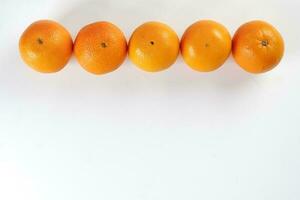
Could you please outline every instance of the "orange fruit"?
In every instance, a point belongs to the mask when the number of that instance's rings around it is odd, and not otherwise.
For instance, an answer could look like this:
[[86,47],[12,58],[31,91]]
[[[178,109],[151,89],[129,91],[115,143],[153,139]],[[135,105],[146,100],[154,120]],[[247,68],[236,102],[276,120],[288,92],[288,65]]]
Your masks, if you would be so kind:
[[73,44],[72,39],[68,31],[62,26],[56,22],[48,20],[40,20],[30,25],[23,33],[19,41],[19,48],[20,54],[25,63],[35,70],[40,72],[47,73],[51,73],[56,72],[60,70],[66,65],[70,58],[72,54],[72,48]]
[[82,28],[79,32],[75,40],[74,47],[74,52],[75,56],[82,67],[87,71],[94,74],[103,74],[111,72],[117,69],[123,62],[126,57],[127,53],[127,44],[126,39],[124,35],[120,29],[112,23],[102,21],[104,22],[96,22],[88,25]]
[[229,33],[226,28],[222,25],[216,22],[209,20],[202,20],[193,24],[187,28],[182,37],[181,42],[181,52],[184,60],[188,66],[195,70],[202,72],[207,72],[215,70],[219,68],[227,59],[231,52],[231,37]]
[[241,25],[236,32],[233,38],[233,56],[236,62],[245,70],[251,73],[261,73],[266,72],[274,68],[280,61],[283,55],[284,51],[284,42],[279,32],[271,25],[266,22],[262,21],[252,21]]
[[129,44],[129,57],[132,62],[140,68],[146,71],[151,72],[155,72],[163,70],[169,67],[175,62],[179,52],[179,40],[177,35],[170,27],[165,24],[158,22],[147,22],[138,27],[133,33],[130,39]]

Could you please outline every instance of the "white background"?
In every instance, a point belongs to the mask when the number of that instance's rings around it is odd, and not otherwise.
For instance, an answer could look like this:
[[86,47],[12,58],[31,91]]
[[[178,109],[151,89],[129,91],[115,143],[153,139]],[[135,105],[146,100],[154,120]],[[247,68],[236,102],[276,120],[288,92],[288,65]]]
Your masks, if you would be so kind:
[[[0,11],[0,200],[9,200],[161,200],[300,200],[300,56],[299,1],[277,0],[230,0],[226,1],[210,0],[134,0],[130,1],[104,0],[93,1],[51,0],[46,1],[30,0],[25,1],[1,0]],[[211,73],[198,73],[186,67],[181,58],[168,70],[153,74],[141,71],[127,60],[117,71],[103,76],[95,76],[84,71],[73,58],[61,72],[49,75],[40,74],[25,66],[18,54],[18,39],[25,28],[34,21],[45,18],[57,20],[68,29],[74,38],[81,27],[94,21],[105,20],[113,22],[123,30],[128,38],[135,27],[146,21],[157,20],[167,23],[181,36],[186,27],[197,20],[207,18],[218,21],[225,25],[232,34],[242,23],[255,19],[263,19],[277,27],[285,39],[286,49],[285,55],[279,66],[271,72],[260,75],[252,75],[243,71],[230,58],[221,69]]]

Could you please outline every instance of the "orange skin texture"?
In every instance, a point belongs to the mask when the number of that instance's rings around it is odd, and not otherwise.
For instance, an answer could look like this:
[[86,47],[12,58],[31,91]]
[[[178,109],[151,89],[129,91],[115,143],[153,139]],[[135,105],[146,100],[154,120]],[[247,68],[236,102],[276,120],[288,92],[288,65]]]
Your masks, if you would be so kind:
[[168,26],[160,22],[146,22],[137,28],[133,33],[130,39],[129,44],[129,57],[132,62],[141,69],[148,72],[156,72],[164,70],[170,67],[176,60],[178,56],[179,52],[179,40],[177,34]]
[[82,67],[87,71],[93,74],[99,75],[108,73],[113,71],[117,69],[123,62],[127,55],[127,44],[126,39],[122,31],[118,27],[111,23],[102,21],[104,22],[96,22],[88,25],[82,28],[79,32],[75,40],[74,47],[74,53],[76,58]]
[[233,49],[232,53],[235,60],[242,68],[248,72],[257,74],[266,72],[274,68],[280,61],[283,56],[284,52],[284,42],[282,37],[278,31],[271,25],[263,21],[252,21],[242,25],[236,32],[233,38]]
[[181,52],[184,60],[186,64],[196,71],[205,72],[209,72],[218,69],[227,59],[231,52],[231,37],[229,33],[226,28],[222,25],[216,22],[209,20],[201,20],[189,26],[183,35],[181,41]]
[[25,63],[36,71],[44,73],[52,73],[60,71],[68,62],[72,54],[72,50],[73,44],[72,39],[68,31],[62,26],[56,22],[48,20],[40,20],[30,25],[23,33],[19,41],[19,48],[20,54]]

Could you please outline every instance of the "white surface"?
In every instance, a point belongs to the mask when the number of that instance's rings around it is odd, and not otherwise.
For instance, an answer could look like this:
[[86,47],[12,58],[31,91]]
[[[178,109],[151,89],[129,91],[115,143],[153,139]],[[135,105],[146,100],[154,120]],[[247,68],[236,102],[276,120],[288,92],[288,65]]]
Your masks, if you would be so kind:
[[[299,1],[274,0],[222,1],[213,0],[203,1],[190,0],[120,1],[115,0],[75,1],[2,0],[0,8],[0,200],[80,200],[84,199],[123,200],[200,200],[300,200],[300,84]],[[164,72],[151,74],[140,71],[127,60],[119,70],[104,76],[94,76],[81,69],[74,59],[59,73],[50,75],[36,73],[24,65],[18,55],[18,39],[23,30],[32,22],[44,18],[57,20],[70,30],[74,38],[80,27],[97,20],[108,20],[118,25],[129,37],[132,30],[144,21],[153,20],[163,21],[173,27],[180,36],[187,26],[199,19],[208,18],[221,22],[233,33],[240,24],[253,19],[263,19],[271,23],[279,29],[286,41],[286,53],[280,65],[269,73],[255,76],[242,71],[230,58],[222,68],[212,73],[197,73],[186,67],[180,57],[174,66]]]

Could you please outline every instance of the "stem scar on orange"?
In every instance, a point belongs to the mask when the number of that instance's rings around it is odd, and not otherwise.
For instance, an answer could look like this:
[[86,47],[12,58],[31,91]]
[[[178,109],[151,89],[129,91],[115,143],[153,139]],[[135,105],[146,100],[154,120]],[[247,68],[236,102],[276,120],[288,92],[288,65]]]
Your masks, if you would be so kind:
[[129,57],[132,62],[137,66],[142,69],[149,72],[156,72],[164,70],[168,68],[176,61],[179,51],[179,40],[177,34],[168,26],[160,22],[147,22],[138,27],[133,33],[130,39],[129,44]]
[[124,35],[120,29],[112,23],[102,21],[104,22],[96,22],[88,25],[82,28],[79,32],[75,40],[74,47],[74,52],[75,56],[82,67],[87,71],[94,74],[103,74],[111,72],[117,69],[123,62],[126,57],[127,53],[127,44],[126,39]]
[[235,34],[233,38],[233,56],[236,62],[245,70],[251,73],[261,73],[266,72],[272,69],[277,65],[278,65],[284,53],[284,42],[280,34],[273,26],[266,22],[257,20],[246,23],[239,27]]
[[231,37],[229,33],[226,28],[222,25],[216,22],[209,20],[201,20],[189,26],[183,35],[181,41],[181,52],[184,60],[188,66],[197,71],[203,72],[207,72],[215,70],[219,68],[227,59],[231,52]]
[[23,33],[19,41],[19,48],[20,54],[25,63],[35,70],[39,72],[46,73],[51,73],[59,71],[66,65],[70,58],[72,54],[72,50],[73,44],[72,39],[68,31],[62,26],[56,22],[48,20],[41,20],[31,24]]

